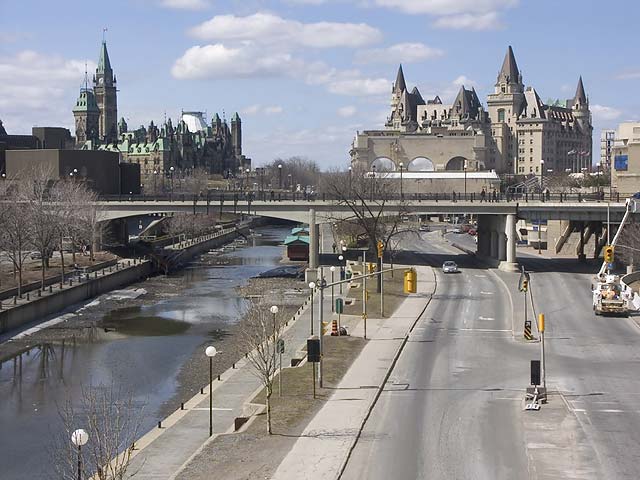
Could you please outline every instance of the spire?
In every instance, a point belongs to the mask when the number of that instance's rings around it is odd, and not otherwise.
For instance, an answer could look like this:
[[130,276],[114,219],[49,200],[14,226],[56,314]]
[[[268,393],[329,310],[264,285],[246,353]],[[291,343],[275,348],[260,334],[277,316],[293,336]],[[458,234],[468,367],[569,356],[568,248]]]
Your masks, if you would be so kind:
[[98,74],[106,74],[112,71],[108,54],[107,50],[106,41],[103,40],[101,47],[97,71]]
[[231,120],[232,123],[240,122],[240,118],[237,112],[235,112]]
[[506,80],[507,83],[520,83],[520,75],[515,58],[513,51],[511,46],[509,46],[507,51],[500,71],[498,75],[498,82],[502,79]]
[[587,100],[583,84],[582,78],[580,75],[574,99],[574,105],[581,105],[579,106],[587,105]]
[[402,65],[400,64],[398,71],[396,80],[394,86],[394,90],[400,92],[406,90],[406,84],[403,72]]

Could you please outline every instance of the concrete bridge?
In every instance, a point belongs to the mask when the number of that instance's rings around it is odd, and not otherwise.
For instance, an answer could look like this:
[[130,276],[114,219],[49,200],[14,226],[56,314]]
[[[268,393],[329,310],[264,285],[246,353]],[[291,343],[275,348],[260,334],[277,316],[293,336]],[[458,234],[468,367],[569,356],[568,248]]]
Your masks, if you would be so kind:
[[[383,214],[392,215],[405,214],[429,216],[471,214],[478,217],[478,255],[494,260],[505,269],[516,269],[516,245],[517,239],[516,224],[519,218],[530,222],[556,220],[572,221],[579,225],[582,239],[585,226],[593,222],[605,223],[608,219],[613,223],[619,223],[625,211],[625,203],[595,201],[569,202],[530,200],[489,202],[471,201],[431,200],[411,201],[385,201]],[[134,197],[126,201],[101,201],[106,220],[153,214],[208,212],[244,213],[310,224],[310,209],[317,223],[333,222],[353,216],[350,206],[336,201],[306,201],[302,200],[266,201],[229,200],[213,201],[141,200]],[[584,242],[577,256],[584,256]],[[374,202],[370,202],[373,210],[379,209]]]

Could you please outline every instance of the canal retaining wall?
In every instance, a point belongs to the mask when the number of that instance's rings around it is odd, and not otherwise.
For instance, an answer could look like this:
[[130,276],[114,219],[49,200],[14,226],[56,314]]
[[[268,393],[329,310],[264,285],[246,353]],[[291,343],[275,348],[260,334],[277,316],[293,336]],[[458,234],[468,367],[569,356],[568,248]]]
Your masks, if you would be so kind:
[[43,296],[15,306],[5,306],[0,312],[0,334],[44,319],[48,316],[65,309],[72,305],[79,303],[129,284],[133,283],[152,274],[152,265],[150,261],[141,261],[140,263],[124,267],[110,273],[83,281],[72,286],[65,286],[64,289],[47,293]]
[[[15,305],[8,305],[4,301],[4,308],[0,309],[0,334],[44,320],[49,316],[64,309],[97,296],[130,284],[154,274],[158,273],[158,266],[156,262],[144,260],[137,264],[129,265],[101,276],[95,274],[94,278],[88,277],[81,282],[57,291],[46,292],[42,297],[33,298],[29,301]],[[168,247],[163,250],[173,249],[179,256],[176,265],[183,265],[199,254],[226,244],[248,232],[250,227],[256,226],[254,222],[247,222],[231,228],[195,239],[189,239],[181,244]]]

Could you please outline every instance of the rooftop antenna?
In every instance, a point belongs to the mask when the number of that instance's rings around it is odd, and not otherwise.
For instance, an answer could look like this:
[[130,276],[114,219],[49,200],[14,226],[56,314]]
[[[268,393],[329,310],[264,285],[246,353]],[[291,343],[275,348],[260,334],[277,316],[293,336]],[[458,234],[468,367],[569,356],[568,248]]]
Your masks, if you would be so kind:
[[108,28],[106,27],[105,26],[102,30],[102,42],[105,43],[106,41],[105,36],[106,31],[107,33]]

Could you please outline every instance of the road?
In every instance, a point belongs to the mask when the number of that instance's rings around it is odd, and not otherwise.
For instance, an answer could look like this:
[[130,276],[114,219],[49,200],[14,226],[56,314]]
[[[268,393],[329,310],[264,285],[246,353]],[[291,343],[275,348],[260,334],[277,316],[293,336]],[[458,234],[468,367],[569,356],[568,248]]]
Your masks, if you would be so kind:
[[[549,388],[559,391],[565,407],[580,427],[580,450],[588,463],[580,466],[589,472],[579,478],[634,479],[640,478],[640,377],[638,373],[640,369],[640,330],[634,318],[600,317],[593,315],[591,304],[591,279],[599,264],[583,267],[573,261],[549,261],[522,255],[520,260],[532,274],[532,287],[537,308],[546,314],[546,347]],[[543,461],[540,468],[545,469],[552,467]]]
[[437,274],[438,285],[436,295],[415,328],[365,428],[344,474],[344,479],[420,479],[475,479],[522,478],[528,469],[523,427],[520,421],[522,392],[528,377],[528,359],[521,354],[522,346],[512,340],[511,306],[502,282],[492,273],[477,266],[470,257],[460,255],[445,244],[437,231],[424,235],[431,243],[413,242],[419,258],[437,265],[444,259],[453,258],[463,267],[460,274]]
[[471,257],[460,256],[435,232],[422,237],[429,243],[413,241],[416,259],[436,265],[451,257],[463,266],[461,275],[438,274],[437,294],[416,327],[364,429],[342,478],[463,479],[529,478],[534,479],[636,479],[640,477],[640,378],[637,374],[640,366],[639,329],[633,319],[596,317],[591,310],[590,281],[597,264],[582,265],[573,260],[550,260],[523,252],[518,259],[531,273],[536,311],[546,313],[547,384],[551,400],[538,412],[522,411],[523,390],[528,382],[529,359],[539,358],[539,343],[527,344],[511,337],[511,306],[504,282],[515,282],[517,275],[488,271],[475,264]]

